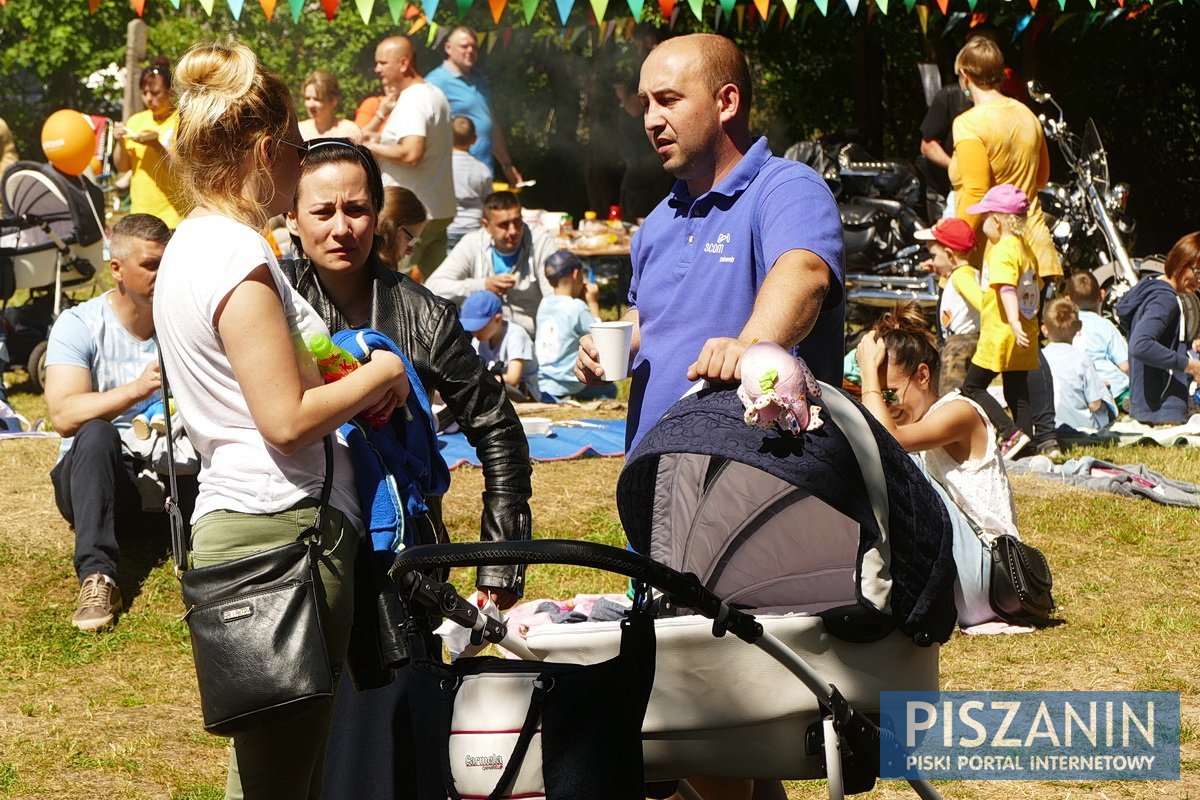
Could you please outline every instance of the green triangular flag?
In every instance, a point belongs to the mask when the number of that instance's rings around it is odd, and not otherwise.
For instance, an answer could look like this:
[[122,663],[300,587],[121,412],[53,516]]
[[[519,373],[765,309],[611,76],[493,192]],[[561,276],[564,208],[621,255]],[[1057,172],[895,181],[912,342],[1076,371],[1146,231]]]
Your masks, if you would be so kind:
[[908,12],[911,12],[915,6],[917,0],[905,0],[906,8]]
[[407,4],[407,0],[387,0],[390,14],[394,25],[398,25],[402,14]]
[[214,0],[199,0],[201,6],[209,17],[213,13]]
[[967,0],[968,5],[971,12],[974,12],[978,0]]
[[820,11],[823,16],[827,16],[828,10],[828,0],[814,0],[816,6]]
[[729,17],[732,13],[736,3],[736,0],[719,0],[719,5],[723,12],[724,16]]
[[629,8],[633,15],[634,21],[640,23],[642,18],[644,4],[644,0],[627,0]]
[[171,4],[177,11],[180,7],[180,0],[170,0]]
[[[303,9],[304,0],[289,0],[289,5],[292,12],[293,22],[298,22],[301,13]],[[202,5],[205,0],[201,0]],[[211,0],[209,0],[209,1],[211,5]]]
[[889,0],[875,0],[876,5],[885,16],[888,12]]
[[703,0],[688,0],[688,5],[697,20],[702,20],[702,8]]
[[794,19],[797,4],[797,0],[782,0],[782,3],[785,9],[789,19]]
[[590,0],[590,4],[598,25],[603,22],[605,13],[606,12],[609,0]]
[[369,24],[373,6],[374,4],[374,0],[356,0],[356,7],[364,24]]
[[465,17],[472,4],[472,0],[457,0],[458,17],[461,18]]
[[522,0],[522,7],[526,24],[530,24],[536,12],[539,0]]

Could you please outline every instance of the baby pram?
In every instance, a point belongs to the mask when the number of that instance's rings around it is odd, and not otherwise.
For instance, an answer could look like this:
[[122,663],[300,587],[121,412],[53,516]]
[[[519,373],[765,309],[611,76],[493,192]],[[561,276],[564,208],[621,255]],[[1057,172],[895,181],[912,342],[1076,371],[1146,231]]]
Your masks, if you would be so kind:
[[[878,772],[879,734],[874,721],[881,690],[936,690],[938,643],[948,640],[955,621],[950,523],[941,501],[907,456],[883,429],[838,390],[823,385],[822,429],[798,435],[746,426],[741,403],[732,391],[705,391],[682,400],[644,437],[621,475],[617,497],[622,522],[633,546],[653,558],[580,542],[537,542],[497,545],[446,545],[412,548],[400,554],[393,569],[403,594],[417,583],[410,570],[463,565],[560,562],[607,569],[648,582],[663,592],[660,609],[687,608],[716,622],[688,616],[656,620],[656,672],[641,736],[646,778],[654,781],[699,774],[762,778],[829,778],[829,797],[870,789]],[[618,653],[620,634],[615,622],[535,627],[518,647],[548,661],[595,664]],[[921,797],[939,796],[927,783],[913,783]],[[748,648],[730,637],[718,638],[727,630],[758,648]],[[442,594],[437,615],[454,609]],[[505,632],[494,624],[491,641]]]
[[[7,168],[0,183],[0,201],[4,215],[0,220],[0,318],[4,322],[0,337],[0,362],[26,367],[34,390],[43,388],[46,340],[52,323],[62,309],[65,288],[79,288],[92,281],[97,269],[103,267],[103,192],[84,176],[67,176],[49,164],[20,161]],[[9,302],[17,290],[28,290],[28,296],[20,305],[9,308]]]

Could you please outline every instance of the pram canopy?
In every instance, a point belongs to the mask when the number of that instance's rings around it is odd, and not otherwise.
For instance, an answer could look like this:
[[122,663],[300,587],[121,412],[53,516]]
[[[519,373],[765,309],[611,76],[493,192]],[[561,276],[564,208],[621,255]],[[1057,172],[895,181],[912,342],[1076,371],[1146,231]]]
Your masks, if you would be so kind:
[[733,389],[707,389],[683,398],[660,419],[632,452],[617,484],[617,506],[626,533],[634,549],[679,571],[695,573],[711,592],[741,606],[769,612],[805,611],[815,613],[856,603],[924,645],[948,640],[957,619],[952,595],[955,576],[950,519],[936,492],[891,435],[856,403],[853,411],[863,414],[877,445],[888,495],[886,536],[876,521],[863,471],[846,436],[826,409],[821,411],[821,428],[797,435],[777,429],[761,429],[743,421],[743,406]]
[[50,238],[40,230],[40,223],[44,221],[63,243],[87,246],[100,241],[103,235],[99,220],[104,210],[103,192],[84,176],[68,176],[58,171],[53,165],[27,161],[18,161],[5,170],[0,187],[3,215],[2,225],[4,232],[19,231],[16,241],[4,248],[25,251],[56,246]]

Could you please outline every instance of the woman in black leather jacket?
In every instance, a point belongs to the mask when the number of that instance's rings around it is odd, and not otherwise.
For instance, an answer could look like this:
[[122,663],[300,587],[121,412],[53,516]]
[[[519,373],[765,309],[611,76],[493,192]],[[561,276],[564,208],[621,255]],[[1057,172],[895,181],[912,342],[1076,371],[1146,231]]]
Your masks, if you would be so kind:
[[[346,140],[311,140],[303,160],[294,210],[288,214],[287,226],[307,257],[281,264],[287,277],[323,318],[331,331],[360,327],[374,328],[391,338],[409,358],[428,392],[438,391],[481,459],[484,481],[481,539],[485,541],[531,538],[531,468],[527,442],[520,421],[499,383],[487,373],[459,322],[456,307],[404,275],[391,270],[377,257],[375,229],[383,193],[379,170],[368,151]],[[411,746],[398,728],[406,727],[402,680],[381,689],[358,693],[343,678],[335,705],[334,730],[328,751],[324,797],[399,798],[409,796]],[[523,568],[479,567],[476,586],[489,593],[501,608],[509,607],[523,594]],[[446,539],[439,497],[427,499],[439,538]]]

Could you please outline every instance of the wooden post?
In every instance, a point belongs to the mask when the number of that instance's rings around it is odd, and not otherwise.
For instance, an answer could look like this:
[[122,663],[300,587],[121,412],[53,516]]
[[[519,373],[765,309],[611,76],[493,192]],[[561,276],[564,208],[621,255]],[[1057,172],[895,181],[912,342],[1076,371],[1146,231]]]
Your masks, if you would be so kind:
[[144,109],[139,86],[141,71],[141,65],[144,60],[147,40],[147,26],[142,19],[138,18],[130,21],[127,27],[127,45],[125,62],[126,72],[122,114],[122,120],[127,121],[134,114]]

